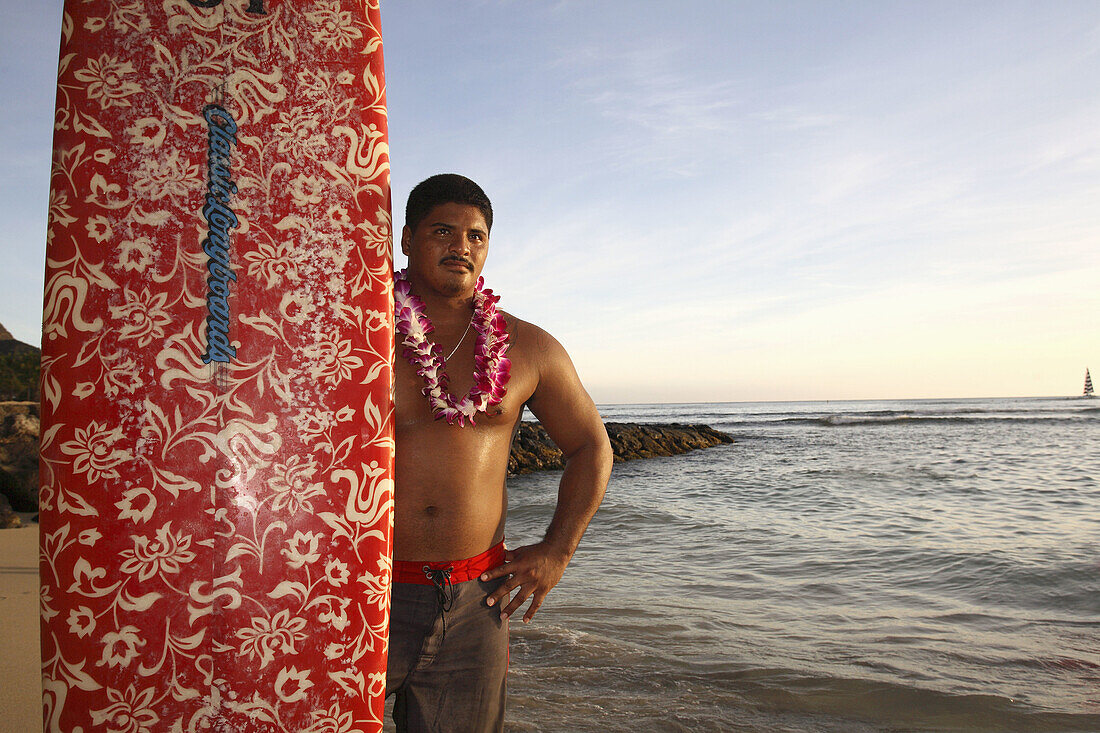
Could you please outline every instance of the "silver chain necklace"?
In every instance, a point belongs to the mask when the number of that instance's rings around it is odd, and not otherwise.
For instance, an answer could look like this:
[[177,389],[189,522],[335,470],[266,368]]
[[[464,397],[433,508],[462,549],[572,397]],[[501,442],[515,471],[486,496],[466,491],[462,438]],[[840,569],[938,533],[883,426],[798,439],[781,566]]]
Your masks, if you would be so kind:
[[449,361],[456,352],[463,342],[472,324],[474,316],[472,315],[470,320],[460,339],[452,351],[445,357],[444,361]]

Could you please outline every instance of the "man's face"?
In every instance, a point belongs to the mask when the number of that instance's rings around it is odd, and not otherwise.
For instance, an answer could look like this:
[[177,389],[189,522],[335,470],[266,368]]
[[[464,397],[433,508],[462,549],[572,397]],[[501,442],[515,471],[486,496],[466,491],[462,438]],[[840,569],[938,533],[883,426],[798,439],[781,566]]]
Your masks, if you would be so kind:
[[402,230],[401,251],[409,257],[409,275],[418,287],[426,287],[446,296],[471,295],[483,268],[488,246],[488,228],[478,207],[453,203],[446,203],[434,207],[421,219],[414,232],[407,226]]

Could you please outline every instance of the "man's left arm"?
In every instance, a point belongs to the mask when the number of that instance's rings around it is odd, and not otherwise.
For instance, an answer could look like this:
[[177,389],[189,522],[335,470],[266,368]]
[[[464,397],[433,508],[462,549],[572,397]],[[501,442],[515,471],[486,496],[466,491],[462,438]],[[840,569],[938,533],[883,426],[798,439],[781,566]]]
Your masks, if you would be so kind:
[[527,405],[562,452],[565,465],[559,488],[555,513],[543,540],[536,544],[519,547],[507,552],[505,564],[482,575],[482,580],[511,575],[486,599],[489,605],[501,604],[514,590],[519,589],[502,610],[502,617],[508,618],[530,597],[531,603],[523,617],[525,623],[531,620],[541,605],[546,595],[560,580],[603,496],[611,471],[612,453],[607,434],[595,405],[583,387],[572,363],[563,347],[548,334],[533,326],[535,333],[539,382]]

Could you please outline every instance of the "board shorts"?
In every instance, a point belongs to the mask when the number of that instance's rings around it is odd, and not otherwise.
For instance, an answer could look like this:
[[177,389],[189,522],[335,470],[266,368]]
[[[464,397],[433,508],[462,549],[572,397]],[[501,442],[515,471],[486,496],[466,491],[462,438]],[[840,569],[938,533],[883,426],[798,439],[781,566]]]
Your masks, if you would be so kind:
[[508,622],[500,618],[500,608],[486,606],[486,597],[504,582],[504,577],[485,582],[478,580],[480,574],[504,563],[503,541],[478,556],[455,562],[394,561],[386,687],[386,695],[394,695],[393,718],[398,731],[477,731],[503,731],[508,653]]

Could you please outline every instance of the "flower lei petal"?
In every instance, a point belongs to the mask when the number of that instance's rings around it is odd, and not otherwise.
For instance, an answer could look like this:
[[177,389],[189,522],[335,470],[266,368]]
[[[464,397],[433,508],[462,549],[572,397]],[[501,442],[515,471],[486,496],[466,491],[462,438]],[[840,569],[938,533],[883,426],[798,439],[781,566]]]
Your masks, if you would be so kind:
[[495,309],[500,297],[483,288],[483,278],[478,278],[473,298],[474,311],[472,324],[476,333],[475,350],[474,384],[466,395],[457,400],[449,391],[444,357],[438,345],[427,338],[435,329],[420,300],[412,291],[404,269],[395,275],[394,288],[396,329],[401,334],[404,347],[402,354],[426,384],[422,390],[436,419],[446,419],[449,424],[464,427],[467,419],[472,426],[476,414],[500,403],[504,398],[510,375],[510,360],[505,357],[509,338],[504,317]]

